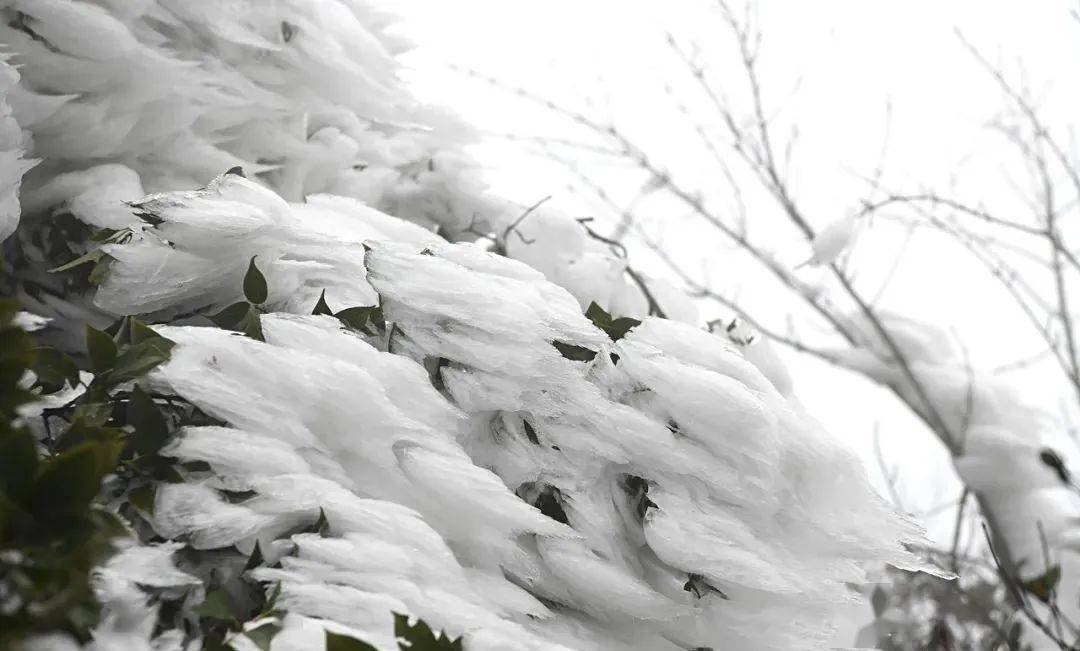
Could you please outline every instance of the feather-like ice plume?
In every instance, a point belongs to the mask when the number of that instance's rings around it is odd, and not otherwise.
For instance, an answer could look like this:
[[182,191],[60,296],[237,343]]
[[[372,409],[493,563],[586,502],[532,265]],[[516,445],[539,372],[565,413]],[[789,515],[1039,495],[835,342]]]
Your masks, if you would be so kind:
[[[262,320],[266,344],[213,328],[163,328],[179,346],[154,377],[230,427],[190,429],[170,449],[171,455],[208,462],[214,472],[200,482],[159,491],[155,522],[163,536],[185,535],[202,547],[266,543],[325,512],[335,540],[387,556],[371,568],[292,562],[259,576],[282,581],[287,604],[299,615],[330,618],[378,640],[388,632],[376,611],[404,608],[485,648],[482,640],[517,636],[523,649],[555,640],[580,649],[603,637],[631,648],[662,648],[664,639],[699,645],[722,638],[745,640],[746,648],[813,646],[827,637],[830,605],[852,599],[845,584],[865,580],[861,563],[882,560],[913,568],[919,563],[897,543],[918,538],[917,527],[893,514],[869,486],[855,457],[832,441],[726,340],[688,326],[651,318],[614,343],[584,318],[575,299],[531,268],[467,244],[449,244],[432,237],[401,244],[389,236],[362,255],[363,274],[347,281],[380,295],[394,354],[379,351],[329,317],[269,315]],[[212,247],[217,228],[182,205],[205,197],[191,194],[155,198],[153,210],[174,220],[186,248]],[[555,347],[556,341],[597,351],[592,363],[567,360]],[[353,215],[358,240],[385,216],[361,209]],[[569,607],[575,624],[542,608],[529,594]],[[247,502],[232,505],[214,494],[223,489],[255,491]],[[785,613],[763,638],[760,628],[762,608]],[[436,391],[422,363],[433,360],[445,394]],[[266,464],[251,463],[253,446],[266,449]],[[515,598],[493,602],[482,596],[494,590]],[[340,239],[322,246],[363,248]],[[225,180],[246,192],[246,181]]]
[[23,158],[27,148],[26,135],[16,119],[8,99],[14,89],[18,87],[20,76],[16,69],[7,63],[8,54],[1,54],[0,59],[0,242],[5,239],[14,232],[18,224],[21,213],[19,193],[23,175],[38,162]]

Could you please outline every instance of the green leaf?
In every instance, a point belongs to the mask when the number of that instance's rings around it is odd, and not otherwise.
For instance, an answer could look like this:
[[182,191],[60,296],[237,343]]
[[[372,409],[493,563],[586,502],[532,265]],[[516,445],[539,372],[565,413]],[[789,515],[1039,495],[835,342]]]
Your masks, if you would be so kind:
[[29,488],[38,468],[39,462],[33,435],[29,430],[21,428],[10,428],[0,431],[0,489],[14,499],[21,499]]
[[207,317],[220,328],[232,330],[238,329],[252,307],[247,301],[240,301],[230,305],[214,315],[207,315]]
[[529,422],[528,420],[523,420],[524,429],[527,436],[531,443],[539,446],[540,442],[535,430]]
[[635,319],[628,317],[621,317],[613,320],[605,331],[613,341],[617,341],[624,337],[631,329],[641,324],[640,320]]
[[281,625],[271,622],[267,622],[259,627],[246,632],[245,634],[257,647],[263,651],[269,651],[273,639],[281,629]]
[[127,243],[135,233],[131,228],[114,229],[106,228],[102,228],[93,233],[89,238],[90,241],[105,243]]
[[72,359],[67,355],[54,348],[48,347],[33,348],[34,360],[31,369],[37,377],[37,383],[50,392],[58,390],[67,382],[73,387],[79,383],[79,376],[78,367]]
[[259,341],[265,341],[261,325],[261,318],[259,312],[255,309],[251,309],[244,318],[242,325],[242,330],[246,336]]
[[414,624],[410,624],[408,615],[394,613],[394,631],[399,643],[399,648],[403,650],[414,651],[463,651],[462,637],[452,640],[443,632],[436,637],[431,628],[421,619],[417,618]]
[[700,599],[710,594],[715,594],[725,600],[730,599],[725,593],[707,582],[704,577],[698,574],[688,574],[688,579],[683,586],[683,590],[689,592],[695,596],[695,598]]
[[324,509],[320,507],[319,515],[316,521],[308,530],[308,532],[319,534],[322,537],[326,537],[329,535],[330,527],[327,517],[326,517]]
[[106,254],[102,254],[93,267],[87,278],[88,282],[94,285],[100,285],[104,283],[107,277],[112,264],[116,260],[113,256]]
[[99,242],[105,242],[117,235],[120,231],[119,229],[103,228],[93,233],[89,238],[90,241]]
[[611,315],[594,301],[592,301],[586,310],[585,315],[593,324],[602,329],[611,322]]
[[39,519],[63,520],[72,514],[85,509],[89,503],[97,494],[104,476],[115,470],[123,447],[123,441],[86,441],[47,460],[39,473],[34,485],[34,494],[30,502],[31,509]]
[[91,365],[91,369],[96,375],[104,372],[115,365],[118,354],[118,349],[116,344],[108,334],[88,324],[85,327],[85,333],[86,346]]
[[342,310],[334,314],[346,327],[372,337],[377,333],[367,327],[370,324],[380,329],[385,329],[385,324],[381,308],[377,306],[357,306]]
[[377,648],[358,639],[345,635],[339,634],[326,630],[325,633],[325,645],[326,651],[378,651]]
[[1061,569],[1059,565],[1055,565],[1051,567],[1042,575],[1030,580],[1022,582],[1022,588],[1045,603],[1049,603],[1054,592],[1061,578]]
[[333,315],[333,313],[326,302],[325,297],[325,288],[321,293],[312,313],[314,315]]
[[72,415],[72,422],[81,422],[87,425],[98,427],[104,426],[112,417],[112,406],[107,401],[109,396],[99,388],[93,388],[84,395],[86,401],[81,401],[76,407]]
[[224,621],[233,621],[235,618],[232,611],[232,607],[230,597],[224,588],[219,587],[208,591],[203,602],[194,608],[194,612],[202,617]]
[[245,564],[244,569],[245,572],[260,566],[264,561],[264,557],[257,539],[251,555]]
[[257,256],[253,256],[249,262],[249,266],[243,281],[243,288],[244,294],[248,301],[255,304],[262,304],[267,300],[268,294],[268,289],[266,279],[256,265],[255,260]]
[[162,338],[148,325],[135,317],[129,318],[129,335],[131,344],[138,344],[158,338]]
[[154,516],[154,509],[156,489],[152,484],[146,484],[132,491],[128,496],[128,501],[135,507],[149,516]]
[[584,347],[566,343],[559,341],[553,341],[552,344],[560,353],[564,358],[576,361],[581,361],[588,362],[593,360],[598,352]]
[[155,334],[154,338],[142,341],[127,348],[118,358],[114,368],[102,376],[102,382],[111,385],[119,384],[126,381],[140,377],[169,359],[174,342]]
[[169,438],[169,430],[165,419],[160,410],[149,395],[136,385],[131,392],[127,413],[127,421],[135,430],[132,437],[132,442],[134,449],[139,455],[148,456],[156,454],[165,444]]
[[106,254],[100,248],[96,248],[66,263],[54,268],[48,270],[49,273],[57,273],[67,271],[85,264],[96,263]]
[[130,322],[133,317],[128,316],[124,316],[105,329],[106,333],[111,335],[114,341],[118,346],[130,343]]
[[261,611],[260,616],[268,616],[275,611],[277,602],[281,594],[281,582],[274,584],[269,593],[266,597],[262,612]]
[[80,419],[74,419],[56,441],[56,450],[65,451],[85,442],[115,443],[121,446],[125,446],[125,433],[122,429],[115,427],[107,427],[89,423]]
[[605,332],[613,341],[617,341],[625,336],[629,330],[641,324],[640,320],[627,317],[614,318],[594,301],[590,303],[585,315],[594,325]]

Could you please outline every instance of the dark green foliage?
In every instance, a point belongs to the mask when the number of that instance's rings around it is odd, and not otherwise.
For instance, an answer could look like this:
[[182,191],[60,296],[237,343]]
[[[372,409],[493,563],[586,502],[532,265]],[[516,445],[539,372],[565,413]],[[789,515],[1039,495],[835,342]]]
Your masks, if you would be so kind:
[[527,420],[523,420],[523,426],[527,436],[531,443],[538,445],[540,444],[539,438],[531,424]]
[[66,382],[73,387],[77,385],[79,381],[78,367],[70,357],[58,350],[48,347],[35,347],[32,352],[34,359],[30,369],[38,377],[34,385],[42,388],[45,393],[52,393],[61,389]]
[[325,633],[325,641],[326,651],[377,651],[376,647],[368,644],[358,639],[345,635],[337,634],[328,630]]
[[690,573],[687,579],[683,586],[683,590],[692,593],[696,599],[700,599],[709,594],[714,594],[725,600],[730,599],[725,593],[709,583],[701,574]]
[[265,341],[261,324],[262,304],[268,299],[268,288],[266,278],[259,269],[255,261],[257,256],[253,256],[250,260],[248,268],[243,281],[243,293],[247,300],[234,303],[214,314],[204,315],[211,321],[220,328],[241,332],[253,339],[260,341]]
[[574,361],[581,361],[588,362],[593,360],[598,352],[584,347],[559,341],[552,341],[553,345],[564,358]]
[[[1024,639],[1024,617],[1016,609],[1016,604],[1008,597],[1011,591],[992,570],[972,566],[958,579],[945,579],[929,574],[888,568],[890,579],[887,589],[876,589],[871,595],[871,604],[875,619],[870,628],[877,636],[877,646],[885,651],[906,651],[910,649],[938,649],[948,639],[952,649],[986,649],[994,651],[1029,651],[1034,647]],[[930,559],[943,567],[952,560],[944,550]]]
[[308,527],[302,531],[306,533],[315,533],[322,537],[329,537],[330,525],[323,508],[320,508],[317,520],[309,527]]
[[243,322],[249,311],[253,306],[246,301],[240,301],[230,305],[214,315],[208,315],[208,318],[219,327],[225,329],[238,329],[239,324]]
[[219,327],[224,329],[242,332],[249,337],[261,341],[265,341],[261,325],[261,314],[258,306],[246,301],[241,301],[228,306],[218,313],[206,316]]
[[78,381],[78,369],[66,354],[33,345],[32,338],[11,323],[18,308],[13,300],[0,301],[0,445],[0,551],[0,592],[11,607],[0,612],[0,648],[8,648],[27,635],[61,629],[85,641],[99,614],[89,583],[89,572],[111,553],[111,540],[126,533],[118,518],[94,506],[105,476],[119,472],[121,460],[130,456],[125,449],[151,449],[159,445],[165,431],[150,397],[134,389],[127,410],[136,412],[136,427],[113,416],[111,386],[137,377],[165,360],[173,344],[134,320],[117,326],[115,337],[87,327],[87,350],[98,375],[79,399],[62,409],[66,427],[41,447],[29,429],[15,421],[15,410],[34,398],[16,383],[28,368],[40,378],[36,385],[45,392]]
[[253,304],[262,304],[268,299],[268,289],[267,282],[264,276],[257,266],[255,262],[257,256],[252,256],[249,262],[249,266],[243,281],[243,291],[246,299]]
[[64,264],[49,270],[50,273],[60,273],[70,271],[84,265],[93,264],[86,278],[90,284],[99,285],[104,281],[113,258],[104,251],[103,246],[109,244],[124,244],[132,239],[134,233],[130,228],[118,229],[102,229],[95,232],[88,240],[89,248],[87,252]]
[[411,625],[407,615],[394,613],[394,628],[400,649],[414,651],[462,651],[463,647],[462,638],[452,639],[442,631],[436,636],[428,625],[422,620],[418,618]]
[[343,309],[333,315],[348,328],[369,336],[374,336],[377,332],[368,328],[369,324],[379,331],[385,331],[386,325],[381,306],[360,306]]
[[[228,640],[240,634],[249,626],[266,619],[255,628],[244,633],[261,649],[269,649],[272,640],[282,627],[272,619],[282,614],[275,606],[280,593],[280,585],[276,584],[268,591],[254,582],[242,576],[235,576],[225,583],[217,583],[208,588],[204,601],[193,608],[193,613],[198,619],[198,627],[203,637],[203,650],[223,650],[232,649]],[[258,564],[262,564],[261,555]]]
[[615,318],[596,303],[597,302],[591,302],[584,315],[597,327],[604,331],[613,341],[617,341],[622,338],[633,328],[641,324],[640,320],[635,319],[628,317],[621,317]]
[[264,334],[261,325],[261,314],[253,307],[247,314],[241,324],[241,331],[247,336],[258,341],[265,341]]
[[[625,336],[633,327],[640,325],[641,321],[627,317],[614,318],[596,303],[592,301],[584,315],[597,327],[604,331],[612,341],[617,341]],[[556,340],[551,343],[558,350],[563,357],[575,361],[591,362],[598,352],[585,347]],[[613,363],[618,364],[618,355],[612,354],[611,359]]]
[[312,312],[313,315],[333,315],[333,313],[326,302],[325,297],[325,290],[323,290]]
[[386,326],[381,305],[349,307],[335,313],[331,309],[325,299],[325,289],[321,294],[312,312],[313,315],[321,315],[334,316],[345,326],[351,330],[370,336],[374,336],[379,332],[385,332]]
[[134,429],[131,436],[132,447],[135,453],[141,456],[146,456],[155,454],[163,447],[170,437],[169,429],[164,417],[151,397],[137,385],[131,391],[127,408],[127,421]]
[[90,370],[96,374],[100,374],[115,366],[119,352],[117,344],[108,333],[97,329],[87,323],[85,327],[86,349],[91,366]]
[[[395,634],[400,651],[463,651],[463,641],[461,637],[452,640],[444,631],[435,636],[430,626],[418,617],[414,623],[410,623],[408,615],[393,613]],[[374,651],[375,647],[361,640],[349,636],[326,631],[325,636],[326,651]]]
[[561,492],[555,487],[547,486],[548,490],[542,491],[536,501],[534,505],[539,510],[545,515],[563,524],[568,524],[568,519],[562,504]]
[[268,651],[274,636],[281,630],[281,625],[272,622],[268,622],[258,627],[247,632],[246,636],[253,641],[257,647],[263,651]]
[[625,475],[622,480],[622,484],[624,489],[628,494],[632,506],[639,519],[643,519],[647,513],[649,508],[659,508],[648,496],[649,484],[645,479],[634,475]]
[[1032,579],[1023,582],[1021,585],[1024,590],[1037,598],[1044,603],[1049,603],[1053,594],[1056,589],[1061,577],[1061,568],[1057,564],[1048,568],[1045,573]]
[[1040,461],[1045,465],[1052,469],[1062,483],[1067,485],[1071,483],[1071,476],[1066,466],[1064,461],[1056,451],[1050,448],[1044,448],[1039,452]]

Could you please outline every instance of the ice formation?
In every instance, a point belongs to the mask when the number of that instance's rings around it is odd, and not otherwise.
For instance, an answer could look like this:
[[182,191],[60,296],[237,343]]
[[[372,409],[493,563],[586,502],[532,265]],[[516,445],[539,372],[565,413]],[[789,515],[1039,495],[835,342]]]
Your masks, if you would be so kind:
[[857,235],[857,215],[851,215],[841,218],[829,224],[814,237],[811,243],[812,255],[803,265],[822,266],[834,263],[844,252],[850,248]]
[[897,388],[908,403],[927,413],[922,397],[926,396],[951,437],[956,471],[967,487],[979,494],[982,508],[993,521],[1021,576],[1037,576],[1043,574],[1047,550],[1079,549],[1080,533],[1076,526],[1076,514],[1080,513],[1080,500],[1053,464],[1054,448],[1061,448],[1060,428],[1054,416],[1024,398],[1010,381],[992,373],[973,368],[949,335],[934,326],[899,315],[882,312],[881,321],[924,393],[917,392],[876,330],[861,316],[852,317],[849,324],[862,336],[862,346],[843,351],[829,351],[848,366],[885,385]]
[[[184,429],[166,453],[210,467],[157,490],[152,522],[157,535],[200,549],[261,547],[269,563],[250,571],[253,578],[281,585],[282,628],[273,651],[321,649],[325,629],[353,634],[380,648],[394,648],[391,612],[409,613],[464,639],[468,649],[793,649],[825,646],[835,605],[850,601],[868,563],[919,564],[903,546],[920,532],[875,495],[854,455],[837,444],[770,379],[730,341],[697,328],[689,299],[657,290],[669,319],[646,317],[647,304],[616,258],[572,219],[545,205],[522,219],[522,208],[489,195],[460,147],[469,132],[452,117],[416,104],[397,77],[394,56],[406,45],[385,30],[391,19],[362,0],[280,1],[254,10],[246,2],[3,0],[0,36],[23,77],[5,89],[16,119],[34,137],[30,154],[44,161],[24,179],[24,223],[62,212],[93,228],[129,229],[128,235],[100,247],[109,260],[99,288],[77,307],[42,298],[32,308],[45,316],[146,314],[177,347],[150,379],[224,424]],[[95,648],[147,648],[154,614],[137,587],[182,588],[192,579],[167,561],[179,543],[127,549],[101,570],[98,592],[107,610]],[[213,327],[199,317],[242,299],[242,280],[254,258],[270,287],[261,322],[265,342]],[[322,295],[332,310],[381,304],[386,330],[365,336],[312,309]],[[592,300],[619,314],[646,318],[616,342],[582,315]],[[320,519],[328,524],[324,535],[293,532]],[[154,649],[180,648],[174,634],[153,639]],[[16,163],[4,186],[15,187],[26,163]],[[242,502],[224,498],[225,491],[248,494]],[[569,359],[566,346],[592,359]],[[488,247],[469,241],[493,233]]]
[[0,55],[0,242],[12,234],[17,226],[21,212],[19,193],[22,177],[36,162],[23,157],[27,146],[26,135],[13,114],[9,99],[17,87],[20,79],[18,72]]

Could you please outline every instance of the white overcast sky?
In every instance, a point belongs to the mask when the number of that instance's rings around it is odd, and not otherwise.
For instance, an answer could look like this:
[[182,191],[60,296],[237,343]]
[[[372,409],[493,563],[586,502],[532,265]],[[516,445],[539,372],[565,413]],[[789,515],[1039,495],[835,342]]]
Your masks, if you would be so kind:
[[[869,173],[877,164],[886,132],[886,106],[892,104],[885,181],[897,189],[915,190],[915,184],[945,187],[952,176],[962,177],[961,191],[991,201],[1008,201],[1012,191],[1003,180],[1001,143],[989,134],[985,124],[1004,105],[999,91],[962,46],[955,29],[1008,71],[1024,71],[1050,122],[1075,126],[1080,105],[1080,23],[1069,15],[1080,3],[1063,1],[935,0],[758,0],[759,21],[765,35],[761,74],[770,88],[766,92],[801,129],[793,180],[800,200],[819,227],[852,209],[862,183],[850,170]],[[394,0],[391,8],[405,16],[405,31],[421,47],[410,60],[412,81],[423,98],[453,107],[483,131],[576,136],[566,124],[447,69],[447,62],[470,68],[577,107],[585,96],[608,97],[607,111],[645,140],[668,148],[668,159],[687,163],[683,173],[694,174],[696,152],[684,151],[660,105],[666,100],[655,91],[673,70],[658,62],[667,55],[661,40],[665,29],[698,38],[719,67],[731,54],[719,23],[701,18],[706,1],[556,0],[529,2],[513,0]],[[858,450],[877,479],[871,432],[879,426],[885,456],[900,467],[899,486],[907,507],[917,512],[957,497],[946,455],[932,437],[884,392],[811,360],[791,358],[798,393],[811,412]],[[917,240],[886,297],[888,305],[951,329],[964,341],[976,366],[991,367],[1031,353],[1037,345],[1016,310],[1001,310],[1001,293],[970,265],[948,263],[954,252],[933,240]],[[576,215],[591,208],[566,189],[567,177],[556,167],[496,138],[474,150],[496,192],[527,205],[546,195]],[[884,274],[880,264],[896,248],[896,233],[875,228],[861,239],[855,261],[863,274]],[[724,251],[689,225],[670,239],[684,243],[685,255],[724,271]],[[1051,371],[1018,379],[1029,393],[1053,410],[1062,385]],[[794,263],[806,255],[804,242],[777,242]],[[945,536],[952,517],[944,512],[931,532]],[[756,298],[784,305],[785,298],[766,294]],[[743,287],[743,295],[756,293],[757,287]]]

